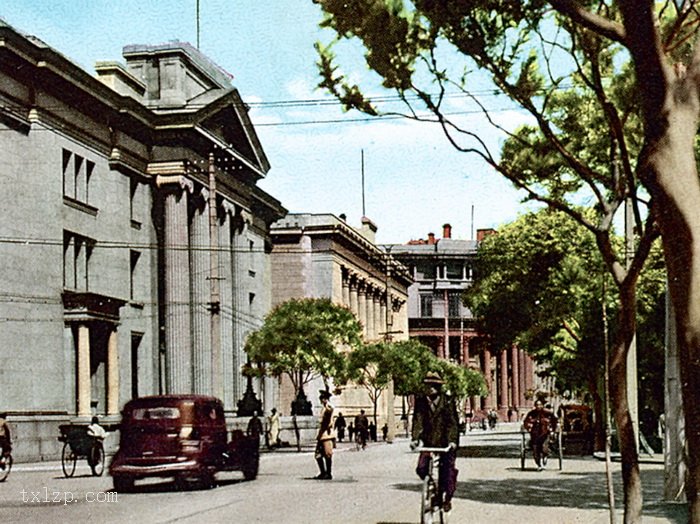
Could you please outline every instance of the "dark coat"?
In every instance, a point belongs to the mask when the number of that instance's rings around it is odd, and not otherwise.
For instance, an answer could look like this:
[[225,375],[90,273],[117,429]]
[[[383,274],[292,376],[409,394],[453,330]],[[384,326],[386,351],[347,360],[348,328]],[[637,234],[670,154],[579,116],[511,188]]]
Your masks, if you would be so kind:
[[416,397],[413,419],[412,440],[421,440],[426,447],[446,447],[451,443],[459,444],[459,421],[455,402],[451,397],[441,394],[433,411],[430,406],[430,400],[425,396]]
[[539,410],[533,408],[526,416],[523,423],[524,427],[530,434],[531,439],[537,440],[541,440],[547,437],[550,433],[556,429],[557,423],[557,418],[553,413],[545,409]]

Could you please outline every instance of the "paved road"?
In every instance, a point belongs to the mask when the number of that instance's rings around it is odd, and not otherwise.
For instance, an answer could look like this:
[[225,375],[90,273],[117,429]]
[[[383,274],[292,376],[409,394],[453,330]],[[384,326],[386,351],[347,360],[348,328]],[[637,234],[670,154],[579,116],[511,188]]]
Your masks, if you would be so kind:
[[[309,451],[300,454],[289,451],[267,453],[262,456],[260,476],[254,482],[243,482],[239,473],[222,474],[217,489],[183,492],[176,491],[172,482],[154,482],[144,486],[140,493],[118,494],[111,492],[111,478],[92,478],[86,466],[81,466],[73,479],[64,479],[58,464],[18,465],[6,483],[0,485],[0,522],[176,522],[180,523],[225,522],[290,523],[406,524],[418,522],[420,484],[413,472],[416,456],[408,452],[408,440],[399,439],[393,444],[374,443],[364,451],[356,452],[344,443],[337,448],[332,482],[311,480],[316,473],[314,460]],[[566,458],[563,472],[553,468],[538,473],[530,462],[524,472],[518,463],[518,435],[477,431],[463,438],[457,465],[460,471],[458,487],[451,517],[451,523],[515,523],[608,524],[604,463],[594,459]],[[645,487],[645,523],[680,523],[686,521],[685,507],[661,502],[663,467],[659,463],[641,465]],[[620,485],[619,464],[615,464],[615,482]],[[621,491],[617,488],[617,501],[621,504]]]

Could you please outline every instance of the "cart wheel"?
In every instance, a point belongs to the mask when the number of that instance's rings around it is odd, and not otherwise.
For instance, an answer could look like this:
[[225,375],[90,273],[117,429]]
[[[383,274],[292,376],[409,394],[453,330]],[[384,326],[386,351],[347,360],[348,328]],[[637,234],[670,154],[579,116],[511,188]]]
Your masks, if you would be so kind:
[[104,469],[105,455],[103,447],[101,444],[95,444],[90,451],[91,456],[89,461],[91,469],[93,476],[102,476]]
[[75,472],[77,457],[70,446],[68,442],[66,442],[63,447],[62,454],[62,467],[65,477],[72,477]]
[[0,467],[0,482],[4,482],[8,477],[11,470],[13,464],[13,460],[12,455],[8,454],[2,460]]
[[520,450],[520,460],[521,470],[525,470],[526,449],[525,435],[523,433],[522,436]]

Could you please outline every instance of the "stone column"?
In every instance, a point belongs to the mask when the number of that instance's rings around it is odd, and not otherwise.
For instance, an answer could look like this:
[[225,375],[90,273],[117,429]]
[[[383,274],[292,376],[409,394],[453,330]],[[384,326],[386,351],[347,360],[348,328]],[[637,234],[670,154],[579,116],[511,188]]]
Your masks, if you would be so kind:
[[499,408],[507,415],[510,404],[508,394],[508,354],[506,349],[502,349],[500,353],[499,389]]
[[180,176],[158,176],[157,185],[164,188],[167,192],[165,196],[164,239],[164,271],[165,319],[166,393],[192,393],[192,354],[190,308],[190,278],[188,232],[188,194],[192,189],[192,183]]
[[384,333],[386,330],[382,327],[384,318],[382,317],[381,310],[380,299],[378,290],[373,297],[374,335],[376,340],[384,337]]
[[221,336],[223,379],[223,401],[226,409],[232,409],[236,402],[237,398],[234,394],[234,361],[233,328],[234,320],[232,272],[232,248],[231,244],[232,230],[232,217],[235,211],[232,205],[225,201],[223,202],[224,212],[218,228],[220,252],[221,304]]
[[190,242],[191,292],[193,371],[193,388],[195,393],[212,395],[211,327],[209,304],[210,300],[209,217],[208,190],[202,189],[200,194],[193,198],[191,226],[190,231]]
[[118,337],[117,331],[115,326],[109,333],[107,348],[107,415],[119,415],[119,397],[120,385],[119,362]]
[[361,324],[363,328],[363,334],[366,340],[368,334],[367,318],[366,301],[366,289],[363,282],[359,282],[358,291],[358,319]]
[[350,284],[348,271],[344,268],[342,271],[342,302],[344,306],[352,310],[350,299]]
[[386,297],[379,300],[379,314],[380,320],[379,327],[380,325],[379,332],[384,333],[384,337],[387,338],[391,336],[388,332],[389,332],[389,327],[387,323],[387,312]]
[[77,330],[77,415],[80,417],[91,417],[91,373],[90,350],[90,332],[89,327],[85,324],[79,324]]
[[513,408],[517,413],[520,406],[519,401],[520,397],[519,384],[519,367],[518,348],[513,345],[510,349],[511,373],[511,399]]
[[375,338],[374,321],[375,323],[374,314],[374,299],[373,297],[374,291],[373,287],[368,286],[365,297],[366,297],[365,303],[366,311],[366,336],[367,340],[374,340]]
[[349,305],[352,312],[359,321],[359,301],[357,281],[354,277],[351,277],[351,280],[349,284]]
[[482,354],[482,367],[484,376],[486,380],[486,384],[488,391],[487,395],[485,399],[485,404],[484,408],[487,409],[494,407],[494,396],[491,363],[491,352],[488,347],[484,347]]
[[526,397],[527,389],[526,382],[527,384],[526,376],[527,374],[526,357],[524,350],[520,349],[518,350],[519,366],[520,371],[519,376],[520,404],[522,406],[526,406]]

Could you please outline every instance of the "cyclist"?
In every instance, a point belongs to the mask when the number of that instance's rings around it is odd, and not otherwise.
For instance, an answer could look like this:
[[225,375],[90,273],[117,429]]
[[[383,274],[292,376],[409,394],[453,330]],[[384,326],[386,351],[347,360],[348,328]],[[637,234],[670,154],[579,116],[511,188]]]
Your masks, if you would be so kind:
[[[444,382],[438,373],[428,372],[423,382],[426,387],[426,394],[416,396],[413,420],[412,439],[411,447],[415,449],[421,441],[425,447],[450,448],[440,458],[438,476],[438,496],[442,497],[443,512],[449,512],[451,508],[451,501],[456,488],[458,470],[455,468],[456,456],[459,438],[459,421],[455,401],[442,390]],[[429,453],[421,453],[419,457],[416,472],[421,479],[425,478],[428,473],[429,461]]]
[[5,468],[5,461],[6,457],[10,454],[12,448],[11,441],[11,434],[9,426],[7,422],[7,412],[0,412],[0,447],[1,451],[0,462],[0,468],[3,469]]

